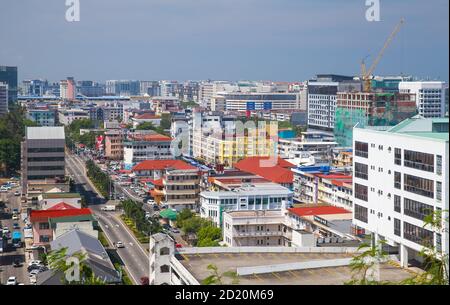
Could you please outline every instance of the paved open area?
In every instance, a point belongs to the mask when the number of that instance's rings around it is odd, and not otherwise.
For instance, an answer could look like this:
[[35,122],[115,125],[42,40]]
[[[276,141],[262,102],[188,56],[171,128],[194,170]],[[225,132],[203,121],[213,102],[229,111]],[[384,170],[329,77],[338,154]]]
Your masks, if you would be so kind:
[[[178,255],[176,256],[188,271],[200,282],[211,274],[206,268],[208,264],[213,264],[217,266],[220,274],[227,271],[235,271],[239,267],[244,267],[270,265],[319,260],[329,260],[343,258],[350,258],[353,254],[319,253],[213,253],[212,254]],[[341,285],[350,280],[352,275],[350,267],[346,266],[337,267],[297,270],[292,270],[281,272],[275,272],[253,275],[243,276],[239,276],[239,284],[244,285]],[[380,272],[382,280],[399,281],[411,276],[409,272],[405,270],[389,264],[382,264]]]

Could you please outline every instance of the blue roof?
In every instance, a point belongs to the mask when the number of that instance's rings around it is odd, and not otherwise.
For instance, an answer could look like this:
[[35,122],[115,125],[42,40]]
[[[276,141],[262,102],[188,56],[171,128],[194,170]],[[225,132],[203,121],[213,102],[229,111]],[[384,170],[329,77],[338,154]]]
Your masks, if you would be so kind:
[[303,166],[295,168],[296,169],[303,172],[317,172],[321,173],[325,172],[329,172],[331,171],[331,167],[329,166]]

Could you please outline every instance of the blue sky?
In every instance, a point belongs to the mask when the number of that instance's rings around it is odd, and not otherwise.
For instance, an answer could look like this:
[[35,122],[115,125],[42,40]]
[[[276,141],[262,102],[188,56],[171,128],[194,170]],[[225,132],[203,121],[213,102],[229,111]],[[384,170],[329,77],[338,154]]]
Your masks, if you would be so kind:
[[76,78],[103,81],[107,79],[173,80],[198,79],[248,79],[289,81],[309,79],[317,73],[333,73],[355,75],[360,71],[360,60],[370,54],[367,60],[370,64],[401,16],[407,21],[377,67],[375,74],[406,74],[426,78],[449,80],[449,0],[381,0],[381,22],[367,22],[365,18],[365,0],[79,0],[81,8],[80,21],[70,23],[65,20],[65,0],[0,0],[0,65],[18,65],[20,78],[47,78],[55,81],[72,75]]

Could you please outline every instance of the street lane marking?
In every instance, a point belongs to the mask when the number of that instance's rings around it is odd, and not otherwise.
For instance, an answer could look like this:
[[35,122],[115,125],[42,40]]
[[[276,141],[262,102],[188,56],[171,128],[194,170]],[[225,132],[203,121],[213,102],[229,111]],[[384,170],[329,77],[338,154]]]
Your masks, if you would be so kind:
[[272,276],[273,275],[279,279],[279,280],[283,279],[274,272],[272,272]]
[[300,277],[292,271],[290,270],[287,271],[295,277],[298,278]]

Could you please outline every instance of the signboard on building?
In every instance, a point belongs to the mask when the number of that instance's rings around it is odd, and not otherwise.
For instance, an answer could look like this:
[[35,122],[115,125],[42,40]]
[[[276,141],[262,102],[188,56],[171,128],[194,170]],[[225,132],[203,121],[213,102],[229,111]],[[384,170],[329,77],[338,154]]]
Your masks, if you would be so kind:
[[313,219],[314,219],[314,221],[318,222],[326,226],[328,226],[328,222],[327,220],[315,215]]

